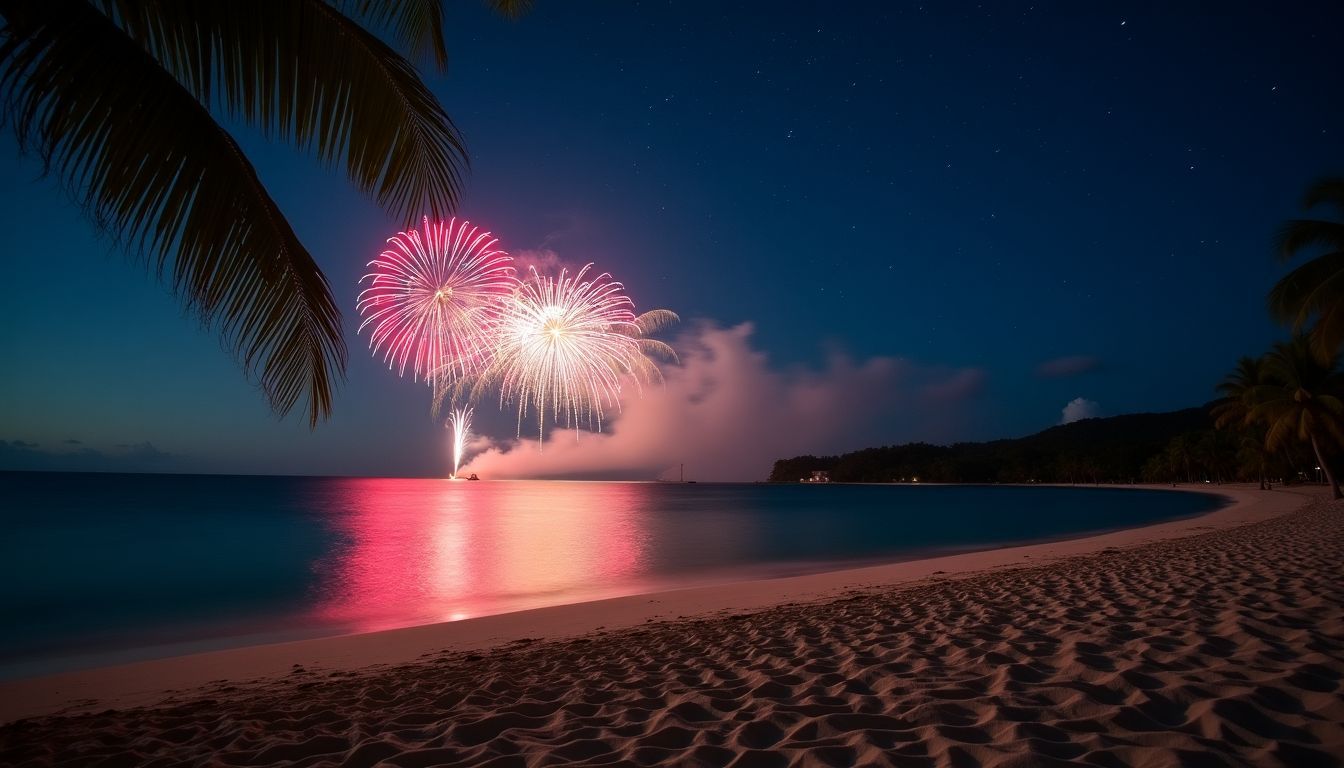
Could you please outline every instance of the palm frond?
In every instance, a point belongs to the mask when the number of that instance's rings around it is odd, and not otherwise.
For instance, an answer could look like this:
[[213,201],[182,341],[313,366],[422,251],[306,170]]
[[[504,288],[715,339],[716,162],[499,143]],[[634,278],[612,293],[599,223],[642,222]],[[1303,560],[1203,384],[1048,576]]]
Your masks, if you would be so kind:
[[1321,394],[1314,398],[1315,402],[1325,411],[1330,414],[1338,416],[1344,415],[1344,402],[1338,396],[1329,394]]
[[635,324],[638,328],[641,335],[648,336],[658,332],[680,321],[679,315],[669,310],[663,309],[656,309],[644,313],[635,318]]
[[[440,217],[455,209],[467,163],[461,137],[447,114],[407,60],[368,31],[322,0],[237,0],[185,3],[174,0],[94,0],[133,41],[141,46],[204,105],[216,106],[274,136],[311,151],[326,165],[341,165],[354,184],[394,215],[409,223],[424,213]],[[431,2],[402,5],[399,13],[378,3],[355,3],[356,7],[406,25],[434,24],[415,20],[419,16],[432,17]]]
[[1301,442],[1326,441],[1335,445],[1344,442],[1344,402],[1339,399],[1340,377],[1335,371],[1338,359],[1332,355],[1323,360],[1314,354],[1309,341],[1305,337],[1296,336],[1289,341],[1276,344],[1263,361],[1263,383],[1250,389],[1248,423],[1257,422],[1265,426],[1265,445],[1268,450],[1275,451],[1294,440]]
[[[417,59],[431,58],[440,71],[446,68],[448,56],[444,39],[444,0],[330,0],[337,9],[344,14],[376,26],[389,29],[398,41]],[[530,11],[534,3],[530,0],[487,0],[491,9],[505,18],[516,20]]]
[[1277,451],[1287,442],[1289,437],[1293,435],[1295,424],[1291,416],[1286,415],[1268,422],[1268,427],[1265,440],[1266,448],[1270,451]]
[[1329,442],[1336,446],[1344,444],[1344,425],[1338,417],[1338,412],[1332,411],[1315,420],[1319,425],[1318,434],[1322,433],[1329,438]]
[[1229,401],[1240,401],[1252,387],[1261,382],[1263,374],[1263,364],[1262,359],[1243,355],[1238,361],[1235,369],[1214,387],[1221,394]]
[[[1320,314],[1309,335],[1311,351],[1322,364],[1328,364],[1344,344],[1344,301],[1336,301],[1323,304]],[[1331,280],[1337,291],[1344,290],[1344,276],[1337,276]]]
[[363,20],[372,25],[389,28],[414,58],[431,57],[439,70],[446,68],[448,58],[443,32],[443,0],[332,0],[332,4],[342,13],[350,17]]
[[310,425],[330,414],[333,387],[343,372],[346,356],[337,307],[320,270],[298,240],[235,142],[194,96],[119,27],[84,1],[51,0],[5,6],[6,29],[0,40],[0,107],[23,147],[41,156],[47,172],[63,180],[90,216],[124,248],[143,255],[207,325],[217,330],[281,415],[305,399]]
[[1267,305],[1272,315],[1281,322],[1291,323],[1295,331],[1303,328],[1313,316],[1330,303],[1338,301],[1344,294],[1339,293],[1340,285],[1337,281],[1344,273],[1344,249],[1317,257],[1296,268],[1279,280],[1271,289],[1267,297]]
[[498,14],[510,19],[517,19],[531,11],[534,5],[534,0],[487,0],[487,5]]
[[669,362],[675,363],[679,362],[679,357],[673,348],[664,342],[652,339],[641,338],[638,340],[640,352],[646,357],[657,358]]
[[637,389],[642,390],[644,384],[661,384],[664,379],[661,371],[655,362],[643,355],[635,355],[627,361],[627,369],[622,373],[630,373]]
[[1335,251],[1344,250],[1344,223],[1330,221],[1306,219],[1296,219],[1285,222],[1276,232],[1273,239],[1273,249],[1279,261],[1289,261],[1302,251],[1312,247],[1324,247]]
[[1214,417],[1214,426],[1218,429],[1233,429],[1244,425],[1249,417],[1249,408],[1239,399],[1225,399],[1214,405],[1210,414]]
[[1310,186],[1304,196],[1302,206],[1305,211],[1323,204],[1329,205],[1335,208],[1337,215],[1344,219],[1344,177],[1338,176],[1320,178]]

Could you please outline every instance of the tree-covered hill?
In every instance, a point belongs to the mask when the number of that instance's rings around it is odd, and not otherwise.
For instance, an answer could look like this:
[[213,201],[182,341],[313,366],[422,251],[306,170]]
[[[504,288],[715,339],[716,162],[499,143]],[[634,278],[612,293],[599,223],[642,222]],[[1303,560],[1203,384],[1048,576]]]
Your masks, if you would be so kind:
[[831,480],[841,482],[1029,482],[1132,482],[1161,479],[1161,468],[1149,463],[1156,457],[1163,456],[1178,438],[1183,439],[1202,474],[1218,474],[1222,480],[1236,473],[1234,451],[1229,452],[1213,430],[1208,406],[1163,413],[1147,413],[1088,419],[1053,427],[1027,437],[978,443],[961,443],[945,446],[917,443],[864,449],[838,456],[802,456],[776,461],[769,479],[776,482],[795,482],[818,470],[829,471]]

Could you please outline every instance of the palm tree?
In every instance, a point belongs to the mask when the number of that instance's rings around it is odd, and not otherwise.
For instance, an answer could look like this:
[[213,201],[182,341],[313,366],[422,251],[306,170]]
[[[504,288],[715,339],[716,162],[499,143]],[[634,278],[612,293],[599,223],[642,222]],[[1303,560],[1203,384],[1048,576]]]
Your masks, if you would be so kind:
[[1224,396],[1212,410],[1216,428],[1231,431],[1239,437],[1244,464],[1258,466],[1259,484],[1261,491],[1266,489],[1266,468],[1269,455],[1264,449],[1263,429],[1252,423],[1251,418],[1255,388],[1264,383],[1264,360],[1244,355],[1239,361],[1236,368],[1215,387]]
[[1237,449],[1238,441],[1233,435],[1221,430],[1205,430],[1195,435],[1194,455],[1197,462],[1204,471],[1205,479],[1219,484],[1233,477],[1236,471]]
[[1165,450],[1152,456],[1146,461],[1141,470],[1141,477],[1147,482],[1174,482],[1177,472],[1171,463],[1169,453]]
[[1242,474],[1255,474],[1259,479],[1259,490],[1266,490],[1271,489],[1269,467],[1274,455],[1265,448],[1264,429],[1258,426],[1244,427],[1237,437],[1236,457],[1240,463]]
[[1186,482],[1194,483],[1195,449],[1195,439],[1191,434],[1187,433],[1172,438],[1166,449],[1168,463],[1173,469],[1173,474],[1177,476],[1184,472]]
[[[346,357],[340,315],[326,279],[219,118],[241,121],[314,154],[324,165],[341,165],[353,183],[391,214],[409,221],[423,212],[439,216],[455,208],[466,163],[462,140],[452,122],[407,59],[355,20],[384,31],[413,56],[429,55],[440,68],[445,62],[442,0],[201,0],[0,0],[0,120],[13,128],[22,150],[35,154],[112,241],[150,263],[193,313],[219,333],[278,414],[284,415],[303,399],[310,425],[330,415],[334,385],[343,376]],[[495,0],[490,4],[505,15],[517,15],[531,3]]]
[[1251,398],[1255,387],[1263,383],[1264,369],[1264,361],[1260,358],[1244,356],[1239,359],[1236,367],[1216,387],[1217,391],[1224,396],[1212,409],[1216,428],[1232,428],[1243,425],[1248,421],[1251,404]]
[[1344,445],[1344,403],[1339,396],[1341,382],[1335,371],[1336,359],[1322,363],[1307,340],[1299,336],[1289,342],[1276,344],[1264,361],[1264,383],[1256,387],[1252,399],[1251,418],[1266,424],[1265,446],[1271,453],[1293,440],[1309,443],[1330,485],[1335,499],[1344,498],[1322,445]]
[[1302,203],[1306,211],[1323,204],[1333,207],[1339,220],[1299,219],[1287,221],[1276,235],[1275,248],[1279,259],[1288,261],[1309,248],[1320,248],[1324,251],[1288,274],[1273,287],[1268,297],[1269,310],[1281,322],[1291,323],[1294,332],[1300,331],[1315,319],[1311,332],[1311,349],[1323,362],[1339,354],[1344,342],[1344,176],[1319,179],[1308,189]]

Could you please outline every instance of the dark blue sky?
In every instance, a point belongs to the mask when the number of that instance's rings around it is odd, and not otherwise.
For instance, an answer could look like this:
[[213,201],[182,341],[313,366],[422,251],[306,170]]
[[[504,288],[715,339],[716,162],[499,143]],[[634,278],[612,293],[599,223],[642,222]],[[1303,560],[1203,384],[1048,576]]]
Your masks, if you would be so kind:
[[[682,314],[688,329],[753,322],[752,346],[782,376],[826,376],[831,356],[901,358],[933,378],[965,372],[974,383],[919,424],[896,417],[816,447],[832,451],[913,439],[974,439],[1030,433],[1059,422],[1065,403],[1082,396],[1108,414],[1202,404],[1238,355],[1258,352],[1283,333],[1266,318],[1263,294],[1284,269],[1272,260],[1268,241],[1313,177],[1344,171],[1343,7],[1335,3],[1229,4],[1214,15],[1150,4],[875,4],[873,13],[845,12],[835,2],[742,9],[690,3],[563,3],[542,1],[530,16],[510,24],[469,3],[452,5],[449,72],[425,75],[468,139],[472,168],[460,214],[495,231],[508,251],[551,249],[567,262],[594,262],[624,282],[640,308],[668,307]],[[346,317],[352,362],[332,420],[311,434],[297,417],[277,422],[225,351],[145,271],[109,249],[8,133],[0,134],[0,240],[10,287],[0,335],[0,465],[415,475],[443,471],[442,428],[429,420],[425,390],[382,369],[354,333],[356,280],[397,224],[311,157],[237,129],[263,179],[333,283]],[[1077,375],[1041,376],[1038,366],[1065,356],[1091,359]],[[484,431],[511,436],[512,419],[486,417]]]

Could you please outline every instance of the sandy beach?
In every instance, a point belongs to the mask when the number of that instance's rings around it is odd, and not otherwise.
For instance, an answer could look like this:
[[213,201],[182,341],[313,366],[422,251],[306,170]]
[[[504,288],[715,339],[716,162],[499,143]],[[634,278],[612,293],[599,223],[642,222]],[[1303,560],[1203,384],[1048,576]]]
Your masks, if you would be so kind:
[[1221,488],[1235,503],[1202,517],[1071,540],[820,574],[636,596],[401,630],[224,651],[0,684],[0,763],[19,765],[475,765],[640,764],[1009,766],[1081,763],[1105,766],[1208,765],[1339,765],[1344,757],[1344,504],[1324,501],[1318,489]]

